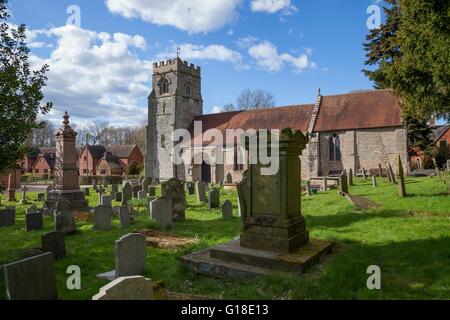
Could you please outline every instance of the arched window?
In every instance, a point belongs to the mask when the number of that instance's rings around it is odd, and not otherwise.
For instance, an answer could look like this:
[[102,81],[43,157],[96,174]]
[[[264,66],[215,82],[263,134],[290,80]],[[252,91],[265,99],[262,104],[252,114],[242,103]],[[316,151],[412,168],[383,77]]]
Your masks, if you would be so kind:
[[334,134],[332,135],[334,136],[329,137],[328,141],[329,147],[329,161],[341,161],[342,158],[341,151],[340,139],[338,135]]
[[163,135],[161,135],[161,147],[164,148],[165,148],[165,136]]
[[185,92],[186,96],[191,96],[192,94],[192,85],[189,81],[185,86]]
[[159,84],[160,94],[165,94],[169,93],[169,81],[166,79],[164,78],[160,80]]

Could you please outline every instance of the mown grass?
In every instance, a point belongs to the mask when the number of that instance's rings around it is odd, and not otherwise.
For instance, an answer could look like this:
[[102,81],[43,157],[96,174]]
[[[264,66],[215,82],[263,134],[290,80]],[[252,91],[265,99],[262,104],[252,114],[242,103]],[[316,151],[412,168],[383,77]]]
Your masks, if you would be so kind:
[[[277,274],[248,281],[230,278],[213,279],[182,269],[180,257],[189,252],[227,241],[239,235],[241,226],[240,217],[222,221],[220,209],[208,210],[204,204],[197,204],[194,196],[188,196],[187,221],[175,224],[172,232],[179,235],[199,238],[199,243],[179,250],[148,249],[148,270],[145,275],[156,281],[163,280],[168,289],[184,293],[205,295],[218,298],[245,299],[450,299],[450,198],[443,183],[435,178],[406,178],[408,197],[401,200],[397,195],[397,186],[388,184],[384,179],[379,180],[379,188],[373,188],[370,182],[356,179],[356,185],[349,188],[352,194],[365,196],[381,204],[382,208],[358,211],[334,190],[302,198],[302,209],[312,238],[336,240],[335,252],[304,274],[288,276]],[[112,230],[108,232],[93,231],[89,222],[77,222],[79,233],[66,239],[67,257],[55,263],[59,292],[62,299],[90,299],[107,281],[96,279],[96,274],[114,269],[114,241],[121,236],[136,229],[153,227],[144,208],[140,208],[134,224],[126,229],[120,229],[118,221],[114,221]],[[25,207],[17,206],[17,226],[0,229],[0,265],[17,257],[21,250],[40,246],[40,236],[52,229],[52,219],[46,216],[44,231],[25,233],[23,218]],[[66,287],[66,267],[74,264],[80,266],[82,271],[82,289],[70,291]],[[371,265],[378,265],[381,269],[381,290],[368,290],[366,286],[367,268]],[[237,209],[236,195],[222,190],[221,201],[231,199],[236,215]],[[98,196],[92,192],[89,198],[90,206],[96,205]],[[1,288],[0,299],[5,299],[5,291]],[[4,287],[4,281],[0,275],[0,288]],[[30,194],[33,200],[37,194]]]

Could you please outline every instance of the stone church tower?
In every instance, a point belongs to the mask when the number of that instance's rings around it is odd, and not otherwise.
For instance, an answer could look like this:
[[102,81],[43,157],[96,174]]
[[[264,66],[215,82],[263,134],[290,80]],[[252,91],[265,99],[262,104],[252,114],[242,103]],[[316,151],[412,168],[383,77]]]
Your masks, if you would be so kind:
[[148,98],[147,154],[145,166],[145,175],[148,177],[157,178],[163,180],[169,179],[174,177],[183,178],[184,172],[177,173],[177,169],[172,160],[172,153],[173,149],[172,134],[175,129],[189,129],[194,117],[203,113],[203,102],[201,94],[201,75],[200,68],[181,60],[179,57],[175,59],[152,64],[153,68],[152,90]]

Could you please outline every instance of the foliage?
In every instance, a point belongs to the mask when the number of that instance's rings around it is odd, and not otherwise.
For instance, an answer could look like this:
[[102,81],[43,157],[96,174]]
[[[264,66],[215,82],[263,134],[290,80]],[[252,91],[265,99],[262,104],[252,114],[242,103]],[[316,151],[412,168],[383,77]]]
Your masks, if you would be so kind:
[[391,88],[400,99],[404,111],[417,117],[428,117],[435,114],[448,119],[450,112],[450,2],[446,0],[385,0],[389,4],[385,9],[386,21],[380,28],[371,31],[364,46],[367,53],[366,66],[376,66],[375,70],[362,70],[374,83],[377,88]]
[[450,159],[450,149],[446,141],[441,141],[437,147],[436,145],[433,151],[433,155],[436,160],[437,164],[439,168],[446,168],[447,160],[448,159]]
[[128,174],[131,175],[139,175],[142,169],[142,166],[137,164],[138,163],[132,162],[128,169]]
[[26,43],[26,30],[25,25],[14,27],[7,23],[9,16],[6,0],[0,0],[0,118],[0,174],[15,168],[16,162],[24,156],[27,150],[24,142],[32,130],[40,126],[36,122],[37,114],[46,114],[52,107],[51,103],[40,105],[44,97],[42,91],[47,79],[46,74],[49,66],[45,65],[37,70],[32,70],[29,61],[29,49]]
[[433,141],[432,138],[432,131],[429,125],[427,120],[422,120],[412,116],[406,116],[405,119],[407,129],[408,137],[409,144],[415,146],[419,147],[423,150],[427,149]]

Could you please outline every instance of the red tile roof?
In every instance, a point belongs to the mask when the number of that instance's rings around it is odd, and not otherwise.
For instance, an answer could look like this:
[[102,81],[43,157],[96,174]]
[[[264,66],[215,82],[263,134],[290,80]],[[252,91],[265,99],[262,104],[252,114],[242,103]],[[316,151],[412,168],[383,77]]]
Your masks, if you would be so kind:
[[323,97],[321,106],[314,131],[320,132],[327,131],[333,131],[351,129],[363,129],[401,126],[401,110],[397,98],[388,90],[378,90],[374,91],[369,91]]

